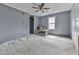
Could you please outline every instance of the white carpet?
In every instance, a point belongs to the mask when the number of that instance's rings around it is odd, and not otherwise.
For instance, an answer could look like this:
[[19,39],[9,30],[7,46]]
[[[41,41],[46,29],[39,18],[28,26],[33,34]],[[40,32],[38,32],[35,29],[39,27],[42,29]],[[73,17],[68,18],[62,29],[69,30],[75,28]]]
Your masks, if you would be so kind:
[[4,43],[0,45],[0,54],[3,55],[71,55],[76,54],[76,51],[74,46],[72,42],[73,41],[67,38],[54,36],[49,36],[43,37],[45,36],[30,35],[31,36],[15,39],[17,40],[14,40]]

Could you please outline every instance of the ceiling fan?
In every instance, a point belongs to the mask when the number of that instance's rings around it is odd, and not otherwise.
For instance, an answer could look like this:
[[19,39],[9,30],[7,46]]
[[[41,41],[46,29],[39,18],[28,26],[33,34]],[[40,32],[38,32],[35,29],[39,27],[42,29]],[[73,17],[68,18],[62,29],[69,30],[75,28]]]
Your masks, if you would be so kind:
[[38,5],[39,4],[36,4],[32,3],[36,6],[31,7],[37,10],[34,11],[37,12],[41,11],[43,14],[46,10],[47,11],[51,8],[45,7],[45,3],[42,3]]

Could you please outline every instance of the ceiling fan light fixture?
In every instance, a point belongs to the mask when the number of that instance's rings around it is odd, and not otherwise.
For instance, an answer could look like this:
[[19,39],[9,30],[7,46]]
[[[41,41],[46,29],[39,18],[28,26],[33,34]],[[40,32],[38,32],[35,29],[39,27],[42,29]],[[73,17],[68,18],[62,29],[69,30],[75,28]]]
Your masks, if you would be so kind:
[[45,3],[41,3],[41,4],[36,7],[36,6],[31,7],[37,10],[35,12],[41,11],[43,13],[47,12],[50,8],[46,7],[44,7],[45,5]]

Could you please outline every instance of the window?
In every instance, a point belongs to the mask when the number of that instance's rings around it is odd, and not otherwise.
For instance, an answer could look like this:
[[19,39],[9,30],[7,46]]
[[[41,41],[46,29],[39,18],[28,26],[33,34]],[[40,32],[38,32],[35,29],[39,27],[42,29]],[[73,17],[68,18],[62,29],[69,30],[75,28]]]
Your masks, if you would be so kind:
[[55,17],[50,17],[49,20],[49,29],[55,29],[55,18],[57,17],[53,16]]

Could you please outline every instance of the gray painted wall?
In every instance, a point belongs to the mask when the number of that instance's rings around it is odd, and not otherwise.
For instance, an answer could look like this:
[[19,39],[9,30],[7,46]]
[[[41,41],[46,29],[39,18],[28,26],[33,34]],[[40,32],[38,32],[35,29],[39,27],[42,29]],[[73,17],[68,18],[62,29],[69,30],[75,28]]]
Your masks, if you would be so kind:
[[71,23],[72,21],[71,26],[72,24],[71,28],[72,34],[72,39],[74,43],[78,54],[79,54],[79,39],[78,41],[79,35],[79,3],[74,3],[71,11]]
[[34,32],[35,34],[35,30],[37,29],[37,26],[39,26],[39,18],[38,17],[34,17]]
[[[25,12],[23,16],[23,12],[13,8],[5,6],[6,5],[0,4],[0,43],[10,40],[12,40],[22,36],[28,36],[29,34],[29,27],[30,29],[29,24],[29,19],[30,15],[26,13]],[[34,24],[34,31],[39,24],[39,20],[38,17],[35,16],[34,19],[35,17]],[[23,22],[24,22],[24,23],[23,24]]]
[[[3,42],[9,40],[15,39],[17,37],[27,35],[29,34],[29,15],[27,13],[23,15],[21,11],[8,7],[1,4],[0,5],[0,42]],[[24,22],[24,23],[21,22],[25,21]]]
[[[5,5],[0,4],[0,43],[10,40],[12,40],[19,37],[24,36],[30,35],[29,34],[29,14],[25,13],[23,16],[22,11],[17,10],[13,8],[5,6]],[[35,22],[35,24],[38,24],[36,22],[38,22],[36,19],[38,18],[35,18],[36,21]],[[24,20],[24,24],[23,22]],[[36,27],[35,25],[34,27]]]
[[72,27],[72,31],[74,32],[75,31],[79,32],[79,3],[77,3],[73,5],[71,13]]
[[48,27],[48,18],[54,16],[56,16],[56,24],[55,25],[56,29],[54,30],[49,30],[49,33],[52,34],[66,36],[70,36],[70,11],[66,11],[66,12],[59,13],[46,16],[38,18],[40,19],[40,25],[45,26],[47,29]]

